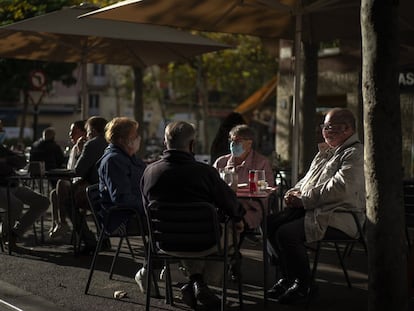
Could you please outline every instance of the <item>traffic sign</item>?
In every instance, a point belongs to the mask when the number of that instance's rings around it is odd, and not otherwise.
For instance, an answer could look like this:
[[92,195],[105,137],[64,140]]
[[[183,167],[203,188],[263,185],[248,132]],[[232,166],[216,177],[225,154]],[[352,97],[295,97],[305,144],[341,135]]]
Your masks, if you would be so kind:
[[43,71],[39,70],[35,70],[30,73],[30,81],[32,89],[37,90],[41,90],[46,84],[46,77]]

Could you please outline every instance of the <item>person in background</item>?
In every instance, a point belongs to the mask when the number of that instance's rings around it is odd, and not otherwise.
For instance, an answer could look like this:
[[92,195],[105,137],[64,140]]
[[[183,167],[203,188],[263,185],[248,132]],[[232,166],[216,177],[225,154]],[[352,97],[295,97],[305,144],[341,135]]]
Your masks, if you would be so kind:
[[46,171],[62,167],[65,161],[64,156],[62,149],[55,141],[55,137],[56,133],[54,128],[50,127],[44,129],[42,133],[42,138],[33,143],[30,152],[30,161],[41,161],[45,163],[45,169]]
[[77,120],[71,124],[69,132],[70,142],[71,140],[72,147],[70,150],[67,166],[68,169],[74,169],[76,162],[80,155],[83,149],[83,146],[86,141],[86,136],[85,121],[83,120]]
[[[24,234],[35,222],[39,218],[45,213],[49,206],[49,201],[47,197],[17,182],[10,184],[10,225],[11,229],[10,236],[8,236],[7,223],[8,215],[4,218],[0,228],[0,234],[2,234],[4,241],[10,240],[10,245],[7,246],[11,249],[16,250],[16,241],[24,236]],[[26,164],[26,160],[24,155],[12,151],[0,144],[0,208],[4,210],[8,210],[8,205],[7,192],[8,182],[7,178],[14,175],[16,170],[23,168]],[[23,214],[24,205],[28,205],[28,210]]]
[[[89,255],[93,253],[96,247],[96,236],[89,228],[84,217],[81,217],[80,210],[85,209],[89,209],[89,205],[86,194],[86,190],[87,186],[99,183],[97,164],[108,144],[105,138],[105,127],[107,123],[107,120],[99,116],[91,116],[86,122],[85,126],[87,134],[86,133],[87,140],[84,145],[81,154],[77,160],[74,168],[75,174],[78,178],[72,185],[74,195],[75,207],[75,216],[79,221],[73,222],[79,227],[74,229],[82,234],[81,239],[84,243],[84,247],[81,251],[81,254],[85,255]],[[69,217],[73,216],[69,210]]]
[[245,120],[241,114],[236,112],[231,112],[222,122],[212,143],[210,151],[210,157],[211,155],[210,163],[214,163],[218,157],[228,154],[229,150],[229,143],[228,139],[230,130],[237,125],[246,124]]
[[[342,211],[355,211],[362,225],[365,218],[365,190],[363,146],[359,140],[355,130],[355,118],[349,110],[341,108],[334,108],[327,113],[321,128],[325,142],[318,145],[319,151],[313,160],[307,173],[294,187],[287,191],[284,197],[286,209],[278,214],[271,215],[268,220],[268,228],[269,240],[277,254],[283,277],[269,291],[269,296],[284,304],[307,302],[312,295],[314,289],[310,289],[311,281],[309,262],[305,242],[314,242],[326,238],[338,239],[358,236],[358,230],[352,215]],[[284,223],[280,222],[280,217],[284,212],[291,210],[296,216]]]
[[[274,185],[274,177],[271,165],[268,159],[253,149],[255,134],[253,130],[248,125],[237,125],[231,129],[228,136],[230,153],[220,157],[214,162],[213,166],[217,169],[234,169],[238,176],[238,183],[248,183],[249,179],[249,170],[264,170],[267,184],[272,188]],[[250,229],[256,228],[260,225],[262,218],[262,212],[258,204],[243,204],[246,210],[245,221]]]
[[[50,200],[52,204],[52,225],[49,231],[49,235],[50,239],[56,239],[65,235],[69,230],[69,226],[67,222],[67,201],[70,197],[70,181],[66,179],[58,179],[55,188],[50,193]],[[86,136],[85,121],[79,120],[71,124],[69,132],[69,136],[73,147],[70,150],[67,166],[67,170],[73,170],[75,166],[76,162],[80,155],[86,140]]]
[[[195,143],[195,128],[190,124],[183,121],[168,123],[165,132],[164,141],[166,148],[161,159],[147,166],[141,181],[144,208],[148,208],[150,201],[173,202],[208,202],[214,204],[220,212],[229,216],[237,225],[238,230],[243,231],[243,224],[242,219],[244,211],[240,205],[235,194],[231,189],[220,177],[217,170],[204,163],[197,162],[194,157],[193,150]],[[212,262],[186,260],[182,263],[189,275],[189,282],[181,288],[183,302],[191,307],[195,307],[197,300],[208,309],[216,309],[220,304],[220,299],[210,290],[205,281],[206,277],[211,279],[222,274]],[[139,275],[144,277],[145,273],[140,273],[141,269]]]
[[[105,216],[105,210],[114,206],[136,209],[140,214],[144,215],[142,204],[142,197],[139,183],[145,168],[145,163],[135,155],[139,151],[141,137],[138,132],[139,123],[126,117],[117,117],[110,121],[106,126],[105,137],[109,145],[105,150],[103,155],[98,162],[99,186],[99,190],[101,195],[103,211],[100,218],[103,220]],[[124,213],[122,214],[113,214],[107,229],[111,232],[118,230],[126,230],[128,226],[129,215]],[[129,225],[136,225],[134,222]]]

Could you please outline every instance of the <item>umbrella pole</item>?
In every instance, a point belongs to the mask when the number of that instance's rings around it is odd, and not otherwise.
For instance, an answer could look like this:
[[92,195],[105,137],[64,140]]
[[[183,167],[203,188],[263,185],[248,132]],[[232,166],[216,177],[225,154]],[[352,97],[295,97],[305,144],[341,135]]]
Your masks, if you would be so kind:
[[302,30],[302,14],[298,13],[296,16],[295,39],[295,65],[294,88],[293,109],[292,132],[292,168],[291,166],[292,174],[292,186],[297,182],[298,178],[299,157],[300,131],[299,121],[300,115],[300,102],[301,80],[301,52]]
[[81,63],[81,115],[83,120],[87,119],[89,114],[88,110],[87,89],[87,64],[84,60]]

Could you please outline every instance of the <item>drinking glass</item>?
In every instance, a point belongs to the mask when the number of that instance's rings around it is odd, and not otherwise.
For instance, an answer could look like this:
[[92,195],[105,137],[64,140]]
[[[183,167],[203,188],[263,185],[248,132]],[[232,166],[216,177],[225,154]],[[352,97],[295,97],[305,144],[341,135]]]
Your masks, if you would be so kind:
[[265,171],[263,170],[256,170],[257,180],[258,190],[261,191],[265,191],[267,187],[267,184],[265,176]]
[[232,187],[233,181],[233,173],[231,171],[227,170],[225,170],[223,174],[223,180],[231,187]]

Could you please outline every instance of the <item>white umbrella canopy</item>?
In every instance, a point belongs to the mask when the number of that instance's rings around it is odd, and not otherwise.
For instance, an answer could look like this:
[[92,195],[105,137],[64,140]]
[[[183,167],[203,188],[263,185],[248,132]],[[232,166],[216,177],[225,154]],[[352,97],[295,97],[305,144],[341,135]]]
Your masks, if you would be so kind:
[[[193,56],[222,49],[229,48],[229,46],[179,30],[162,26],[137,24],[124,22],[94,19],[77,19],[78,16],[96,9],[96,7],[75,6],[0,27],[0,57],[58,62],[80,62],[85,69],[87,63],[93,63],[127,65],[144,67],[155,64],[166,63],[172,61],[187,60]],[[86,91],[86,68],[82,75],[82,116],[87,118]]]
[[[361,40],[360,17],[360,8],[361,0],[204,0],[126,0],[106,7],[86,15],[88,17],[171,26],[189,29],[208,31],[246,34],[269,38],[275,38],[294,39],[296,60],[295,65],[295,84],[292,127],[292,182],[296,181],[298,176],[299,148],[299,124],[301,69],[300,64],[301,42],[318,42],[339,39],[360,44]],[[414,38],[413,34],[414,26],[414,0],[400,0],[399,9],[400,17],[399,24],[401,41],[409,46],[414,46]]]

